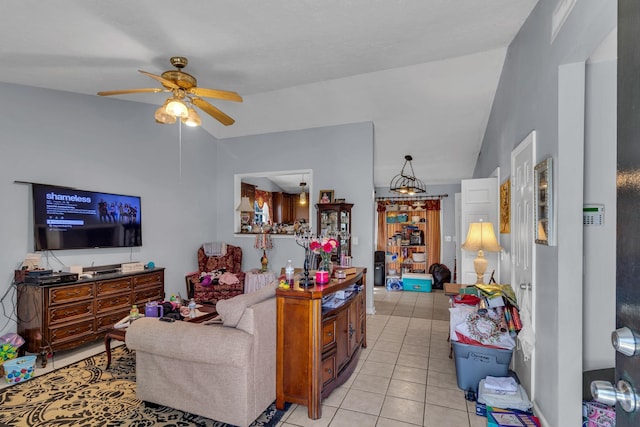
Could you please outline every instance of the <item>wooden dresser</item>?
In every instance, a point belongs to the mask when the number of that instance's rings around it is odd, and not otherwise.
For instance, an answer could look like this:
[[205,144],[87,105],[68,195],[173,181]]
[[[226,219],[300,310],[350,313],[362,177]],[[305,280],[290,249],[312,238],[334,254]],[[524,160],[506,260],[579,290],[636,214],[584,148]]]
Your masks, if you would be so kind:
[[[305,288],[299,287],[298,283],[291,289],[278,289],[276,293],[277,297],[277,355],[276,378],[276,407],[283,410],[286,401],[308,406],[308,414],[311,419],[321,418],[321,400],[329,395],[332,390],[345,382],[355,369],[361,348],[366,347],[366,268],[356,268],[356,275],[351,275],[344,279],[332,279],[329,284]],[[355,284],[360,291],[352,293],[340,306],[334,308],[323,307],[323,300],[329,300],[336,292],[350,288]]]
[[17,333],[25,339],[25,351],[43,355],[42,366],[47,364],[47,352],[73,348],[102,337],[105,331],[128,314],[132,304],[138,304],[142,313],[145,303],[150,300],[162,300],[164,296],[164,268],[157,268],[138,272],[105,274],[69,283],[46,285],[19,284],[17,288]]

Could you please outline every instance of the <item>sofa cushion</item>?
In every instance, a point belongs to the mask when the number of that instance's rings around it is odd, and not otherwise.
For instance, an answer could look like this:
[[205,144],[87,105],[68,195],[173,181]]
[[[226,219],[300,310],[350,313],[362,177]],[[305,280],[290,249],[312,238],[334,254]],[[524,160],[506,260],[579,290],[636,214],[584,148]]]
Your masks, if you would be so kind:
[[216,305],[216,310],[222,319],[224,326],[236,328],[246,308],[269,298],[275,296],[275,292],[278,286],[278,282],[275,281],[254,292],[249,293],[236,296],[230,299],[218,301]]

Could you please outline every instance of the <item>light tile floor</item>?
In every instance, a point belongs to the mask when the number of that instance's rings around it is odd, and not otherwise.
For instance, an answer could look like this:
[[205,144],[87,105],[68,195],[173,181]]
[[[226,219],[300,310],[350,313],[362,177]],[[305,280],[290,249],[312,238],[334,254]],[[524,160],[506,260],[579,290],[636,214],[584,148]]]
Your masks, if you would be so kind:
[[344,385],[334,390],[329,397],[322,402],[322,417],[317,420],[308,419],[306,406],[292,405],[278,425],[284,427],[302,426],[335,427],[392,427],[415,426],[438,427],[473,427],[486,426],[486,418],[475,415],[475,402],[466,402],[464,392],[457,387],[454,361],[449,358],[450,345],[448,341],[449,327],[448,299],[440,289],[430,293],[410,292],[389,292],[383,287],[374,287],[375,315],[367,316],[367,348],[362,351],[355,371]]
[[[364,427],[368,426],[385,427],[423,426],[432,427],[486,427],[486,418],[475,415],[475,403],[466,401],[462,390],[457,387],[454,361],[448,357],[450,348],[447,340],[449,328],[448,298],[440,290],[429,293],[403,292],[387,292],[384,287],[375,287],[374,294],[376,314],[367,316],[367,348],[362,351],[355,371],[344,385],[334,390],[329,397],[322,402],[322,417],[317,420],[310,420],[307,415],[307,407],[293,404],[277,426],[286,427],[297,426]],[[73,350],[56,352],[45,369],[37,365],[36,376],[105,351],[102,339],[92,343]],[[4,381],[0,381],[0,390],[8,385]],[[123,345],[114,340],[112,346]]]

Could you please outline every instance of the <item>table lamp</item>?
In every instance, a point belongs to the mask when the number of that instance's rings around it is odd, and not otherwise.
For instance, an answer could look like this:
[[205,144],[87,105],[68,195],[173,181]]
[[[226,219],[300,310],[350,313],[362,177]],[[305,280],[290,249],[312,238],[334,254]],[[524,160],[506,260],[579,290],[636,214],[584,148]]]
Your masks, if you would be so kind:
[[474,261],[474,267],[477,278],[476,284],[484,284],[484,275],[487,268],[488,262],[484,257],[484,251],[493,252],[498,252],[502,250],[501,246],[497,242],[492,223],[488,222],[475,222],[470,224],[466,240],[462,245],[461,248],[467,251],[478,251],[477,256]]
[[250,213],[254,211],[250,201],[249,197],[243,196],[239,205],[236,210],[240,212],[241,226],[241,232],[246,232],[249,228]]

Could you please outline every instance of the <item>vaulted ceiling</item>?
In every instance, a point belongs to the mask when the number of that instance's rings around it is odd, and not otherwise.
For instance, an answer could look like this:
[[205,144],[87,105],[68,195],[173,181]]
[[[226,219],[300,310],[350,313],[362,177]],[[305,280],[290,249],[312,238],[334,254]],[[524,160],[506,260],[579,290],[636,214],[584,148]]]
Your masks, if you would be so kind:
[[[366,121],[375,124],[374,169],[376,186],[388,186],[390,179],[401,170],[405,153],[413,156],[416,175],[427,183],[455,183],[472,175],[504,61],[507,48],[538,0],[272,0],[198,1],[138,0],[64,0],[45,2],[34,0],[3,0],[1,8],[0,81],[93,95],[102,90],[161,87],[159,83],[136,71],[143,70],[157,75],[172,68],[168,60],[170,56],[185,56],[190,60],[186,71],[198,78],[198,86],[235,91],[243,96],[244,103],[208,100],[237,121],[227,128],[202,113],[204,129],[220,140],[230,137]],[[162,94],[132,94],[116,98],[159,105],[166,99]]]

